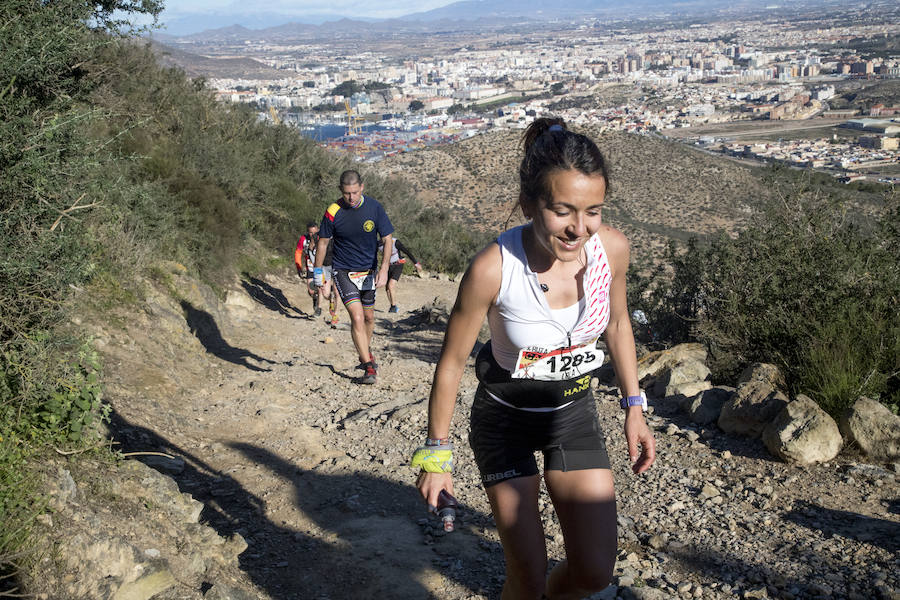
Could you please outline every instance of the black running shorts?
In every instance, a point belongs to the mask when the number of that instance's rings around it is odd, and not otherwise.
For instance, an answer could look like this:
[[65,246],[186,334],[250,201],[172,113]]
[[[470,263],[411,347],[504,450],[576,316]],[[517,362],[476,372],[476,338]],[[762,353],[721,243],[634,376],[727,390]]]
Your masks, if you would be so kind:
[[[373,282],[370,289],[364,289],[361,291],[351,278],[349,271],[335,269],[333,272],[333,282],[344,305],[346,306],[356,302],[361,302],[364,309],[370,309],[374,308],[376,295]],[[376,277],[374,272],[369,272],[372,278]]]
[[538,475],[535,451],[543,452],[545,470],[572,471],[598,468],[609,469],[610,464],[593,397],[589,393],[561,409],[545,412],[532,412],[503,405],[490,397],[484,384],[480,384],[476,392],[471,412],[471,427],[469,439],[485,488],[516,477]]
[[404,268],[404,264],[400,263],[389,264],[388,274],[388,278],[397,281],[399,281]]

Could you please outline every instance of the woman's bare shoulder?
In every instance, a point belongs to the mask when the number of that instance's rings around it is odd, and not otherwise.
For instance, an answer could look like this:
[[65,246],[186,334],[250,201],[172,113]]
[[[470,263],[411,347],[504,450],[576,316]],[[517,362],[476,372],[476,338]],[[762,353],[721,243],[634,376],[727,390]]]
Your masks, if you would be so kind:
[[629,242],[626,236],[620,231],[608,225],[603,224],[598,232],[604,248],[611,259],[623,258],[627,260],[630,250]]
[[461,289],[480,298],[495,298],[499,290],[502,277],[502,257],[499,245],[495,242],[492,242],[478,253],[471,262],[465,274],[461,285]]

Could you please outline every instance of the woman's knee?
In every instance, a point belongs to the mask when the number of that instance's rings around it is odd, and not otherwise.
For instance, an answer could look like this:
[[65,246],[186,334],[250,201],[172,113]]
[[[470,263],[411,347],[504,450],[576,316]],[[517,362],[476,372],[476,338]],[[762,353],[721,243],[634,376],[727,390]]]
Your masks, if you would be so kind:
[[612,580],[614,570],[615,560],[614,556],[610,558],[604,557],[591,562],[579,563],[574,564],[570,561],[568,565],[569,569],[569,577],[572,584],[580,590],[592,593],[605,589],[609,585]]

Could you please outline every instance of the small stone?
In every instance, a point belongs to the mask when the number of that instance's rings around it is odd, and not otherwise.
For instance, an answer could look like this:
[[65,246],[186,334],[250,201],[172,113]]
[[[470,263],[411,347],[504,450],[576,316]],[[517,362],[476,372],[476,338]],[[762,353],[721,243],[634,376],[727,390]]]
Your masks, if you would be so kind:
[[744,591],[743,598],[748,599],[757,599],[768,600],[769,598],[767,587],[764,585],[757,585]]
[[684,594],[690,591],[693,585],[689,582],[680,582],[676,588],[679,594]]
[[721,456],[723,459],[728,460],[732,458],[732,454],[730,451],[726,450],[722,452]]
[[703,487],[701,491],[701,496],[704,498],[713,498],[720,495],[720,491],[716,487],[711,484],[707,483]]
[[333,344],[335,341],[332,337],[328,336],[326,336],[323,341],[324,344]]
[[824,584],[816,582],[813,582],[807,585],[807,590],[816,595],[830,597],[832,594],[832,588]]
[[358,494],[349,497],[340,504],[339,508],[342,512],[353,513],[357,512],[361,510],[361,506],[359,502],[359,495]]
[[659,535],[654,535],[649,539],[648,544],[651,547],[656,550],[661,550],[665,548],[668,544],[667,540],[663,537]]
[[687,430],[685,434],[685,436],[689,441],[694,442],[699,440],[700,439],[700,435],[696,432],[692,430]]
[[677,500],[671,504],[667,507],[667,511],[669,514],[673,514],[676,512],[683,510],[685,506],[684,502]]

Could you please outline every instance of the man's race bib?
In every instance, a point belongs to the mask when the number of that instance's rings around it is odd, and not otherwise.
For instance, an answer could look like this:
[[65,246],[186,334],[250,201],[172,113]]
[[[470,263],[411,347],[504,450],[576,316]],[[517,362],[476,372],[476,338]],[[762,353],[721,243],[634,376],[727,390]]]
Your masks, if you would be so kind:
[[361,292],[375,289],[375,275],[373,271],[366,271],[354,272],[350,271],[348,274],[349,279],[357,288]]
[[572,379],[591,371],[601,366],[604,358],[603,352],[596,348],[598,338],[583,344],[549,350],[533,346],[522,349],[519,353],[515,368],[510,377],[516,379],[530,379],[544,381],[555,381]]

